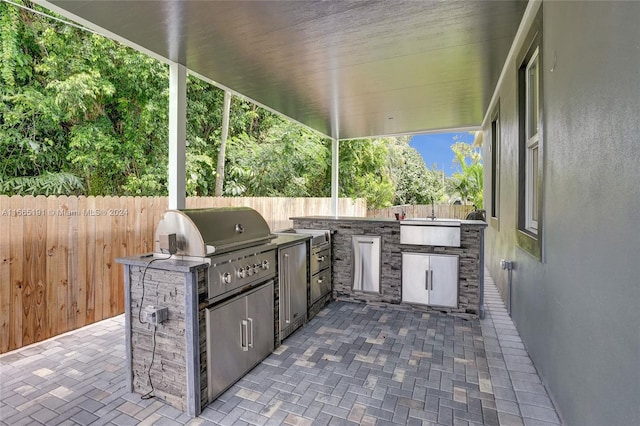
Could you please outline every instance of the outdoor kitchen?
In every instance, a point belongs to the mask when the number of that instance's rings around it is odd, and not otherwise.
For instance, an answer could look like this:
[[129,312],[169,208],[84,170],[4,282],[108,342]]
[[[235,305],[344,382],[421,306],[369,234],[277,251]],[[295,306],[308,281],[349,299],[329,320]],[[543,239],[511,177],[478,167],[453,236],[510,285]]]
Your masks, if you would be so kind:
[[169,209],[157,226],[154,252],[118,259],[124,265],[125,283],[127,378],[129,389],[145,398],[155,396],[194,417],[223,392],[272,352],[290,335],[310,320],[331,300],[383,304],[403,304],[411,309],[439,311],[462,317],[476,318],[482,315],[483,241],[484,222],[435,219],[390,219],[347,217],[294,217],[294,228],[273,233],[261,215],[252,208]]

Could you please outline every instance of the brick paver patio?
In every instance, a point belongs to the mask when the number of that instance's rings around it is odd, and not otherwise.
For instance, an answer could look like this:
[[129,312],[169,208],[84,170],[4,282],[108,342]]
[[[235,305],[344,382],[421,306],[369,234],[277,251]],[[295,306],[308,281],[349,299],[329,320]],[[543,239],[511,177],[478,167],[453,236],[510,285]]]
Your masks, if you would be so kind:
[[212,424],[229,425],[348,425],[425,424],[448,425],[523,425],[527,426],[560,424],[560,420],[504,306],[492,281],[486,272],[485,294],[486,320],[468,320],[435,312],[428,313],[400,306],[368,305],[339,302],[332,303],[304,327],[290,337],[272,354],[194,419],[157,399],[141,400],[139,396],[125,391],[124,316],[113,318],[52,339],[0,356],[0,422],[4,425],[68,425],[75,424],[152,425]]

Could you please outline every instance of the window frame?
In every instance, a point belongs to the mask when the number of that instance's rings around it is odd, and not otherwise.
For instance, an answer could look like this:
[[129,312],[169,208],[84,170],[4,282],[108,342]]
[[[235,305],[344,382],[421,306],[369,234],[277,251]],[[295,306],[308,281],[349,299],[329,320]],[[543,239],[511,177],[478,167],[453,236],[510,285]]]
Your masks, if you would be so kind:
[[500,100],[498,100],[491,116],[490,137],[490,143],[489,147],[491,155],[491,180],[490,221],[491,225],[499,229],[500,203],[500,185],[501,153],[501,141]]
[[[518,145],[518,184],[516,242],[519,247],[538,260],[543,261],[543,209],[544,131],[544,112],[543,39],[542,35],[543,29],[542,21],[543,7],[542,4],[516,57],[516,73],[519,140]],[[529,70],[534,62],[536,66],[537,86],[537,96],[534,100],[529,97]],[[531,116],[529,109],[531,100],[537,101],[537,132],[531,134],[530,120]]]
[[[540,195],[539,192],[540,188],[538,184],[538,171],[536,166],[539,164],[539,143],[540,106],[539,81],[540,83],[539,52],[540,49],[538,45],[527,63],[525,71],[526,78],[525,85],[525,119],[526,139],[525,182],[526,187],[525,192],[525,230],[534,235],[538,234],[538,207]],[[536,116],[535,133],[532,129],[534,123],[531,122],[532,115],[530,108],[534,107],[538,109]],[[533,65],[535,65],[535,87],[531,88],[531,70]]]

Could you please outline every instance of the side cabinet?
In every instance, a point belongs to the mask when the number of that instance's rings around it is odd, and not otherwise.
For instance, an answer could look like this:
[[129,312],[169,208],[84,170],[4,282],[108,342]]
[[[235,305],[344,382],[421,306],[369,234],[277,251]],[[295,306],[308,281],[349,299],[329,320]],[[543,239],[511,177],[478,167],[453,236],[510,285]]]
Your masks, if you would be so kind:
[[239,379],[248,371],[273,351],[274,347],[273,312],[273,280],[258,289],[240,295],[230,300],[206,309],[208,384],[208,398],[210,402]]
[[278,273],[279,275],[279,307],[280,339],[281,341],[288,336],[305,323],[307,314],[307,244],[303,242],[288,247],[279,249]]
[[441,255],[418,253],[402,253],[402,298],[403,302],[435,306],[450,307],[458,307],[459,257],[454,255]]

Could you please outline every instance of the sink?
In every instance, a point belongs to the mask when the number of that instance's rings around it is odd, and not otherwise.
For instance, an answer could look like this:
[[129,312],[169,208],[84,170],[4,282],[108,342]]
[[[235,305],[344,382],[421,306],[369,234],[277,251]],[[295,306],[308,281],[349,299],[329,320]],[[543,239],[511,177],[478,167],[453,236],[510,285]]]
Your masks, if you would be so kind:
[[408,218],[401,221],[401,225],[404,224],[416,225],[429,226],[448,226],[459,227],[462,221],[458,219],[444,218],[437,218],[433,219],[426,217],[424,218]]
[[460,247],[460,229],[461,221],[457,219],[437,219],[433,220],[429,218],[413,218],[404,220],[400,222],[400,244],[406,244],[428,246],[455,247]]

